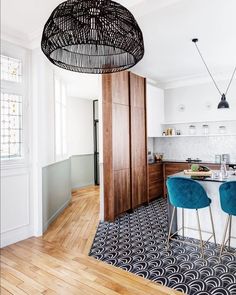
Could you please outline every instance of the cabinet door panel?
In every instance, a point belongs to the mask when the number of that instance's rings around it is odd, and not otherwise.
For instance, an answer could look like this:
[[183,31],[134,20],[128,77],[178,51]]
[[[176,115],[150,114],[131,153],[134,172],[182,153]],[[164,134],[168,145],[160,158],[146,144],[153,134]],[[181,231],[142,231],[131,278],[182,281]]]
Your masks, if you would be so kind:
[[113,170],[119,170],[126,169],[130,168],[130,138],[129,134],[130,130],[129,117],[129,107],[124,105],[118,104],[113,104],[113,112],[112,110],[113,116],[112,120],[113,130],[113,152],[112,150],[113,156]]
[[167,193],[166,181],[168,176],[182,171],[188,169],[190,169],[191,165],[192,164],[186,163],[166,163],[164,166],[164,189],[163,187],[164,193],[164,197]]
[[130,171],[131,170],[127,169],[125,170],[115,171],[114,174],[114,193],[115,199],[116,215],[118,215],[130,209],[131,209],[131,196],[130,177]]
[[130,102],[131,106],[136,107],[143,108],[141,109],[146,109],[146,80],[142,77],[136,75],[132,73],[130,73],[130,91],[131,89]]
[[132,107],[131,112],[131,151],[132,163],[133,167],[141,166],[147,161],[146,148],[146,143],[144,134],[146,134],[145,123],[145,110],[140,108]]
[[147,198],[147,182],[146,167],[145,165],[143,166],[135,167],[135,169],[132,169],[132,207],[135,208],[144,203],[148,201]]
[[161,164],[151,164],[153,165],[149,165],[149,183],[154,182],[159,179],[163,179],[163,165]]
[[112,102],[116,104],[121,104],[129,106],[129,72],[125,71],[123,72],[121,72],[112,74]]
[[186,163],[171,163],[169,164],[165,164],[165,178],[167,178],[167,176],[180,172],[186,169],[189,169],[190,168],[190,164]]
[[154,182],[150,184],[149,185],[149,198],[150,200],[154,199],[163,195],[163,180],[161,179],[162,180],[157,180]]
[[131,119],[131,168],[132,190],[132,207],[135,208],[143,203],[148,202],[147,163],[147,149],[146,116],[146,95],[145,90],[146,81],[145,79],[134,74],[130,73],[130,104],[131,112],[130,110]]

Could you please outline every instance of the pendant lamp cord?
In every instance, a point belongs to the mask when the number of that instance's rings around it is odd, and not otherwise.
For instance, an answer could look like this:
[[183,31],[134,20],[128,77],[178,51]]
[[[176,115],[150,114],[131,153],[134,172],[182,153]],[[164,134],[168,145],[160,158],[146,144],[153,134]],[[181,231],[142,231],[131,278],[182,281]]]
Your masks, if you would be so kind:
[[[206,63],[201,53],[197,44],[197,41],[193,41],[200,56],[210,76],[214,84],[221,96],[224,94],[220,91],[220,90],[214,78],[209,69],[209,68]],[[236,65],[233,72],[233,73],[228,86],[226,90],[225,94],[226,96],[231,85],[236,72]]]
[[236,71],[236,65],[230,81],[225,93],[226,96],[231,85],[235,75]]

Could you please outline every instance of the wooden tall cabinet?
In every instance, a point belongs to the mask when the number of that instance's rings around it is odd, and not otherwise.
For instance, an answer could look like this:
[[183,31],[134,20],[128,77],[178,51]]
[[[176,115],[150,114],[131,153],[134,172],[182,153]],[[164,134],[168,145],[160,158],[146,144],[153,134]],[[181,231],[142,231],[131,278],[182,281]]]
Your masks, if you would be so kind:
[[145,79],[126,71],[120,73],[104,75],[102,80],[103,86],[103,151],[104,167],[103,171],[104,179],[104,212],[105,220],[112,221],[120,214],[136,207],[148,201],[147,182],[146,123],[146,110]]
[[130,72],[130,109],[131,139],[131,168],[132,190],[132,205],[134,209],[147,201],[147,141],[146,118],[146,80],[142,77],[136,75]]

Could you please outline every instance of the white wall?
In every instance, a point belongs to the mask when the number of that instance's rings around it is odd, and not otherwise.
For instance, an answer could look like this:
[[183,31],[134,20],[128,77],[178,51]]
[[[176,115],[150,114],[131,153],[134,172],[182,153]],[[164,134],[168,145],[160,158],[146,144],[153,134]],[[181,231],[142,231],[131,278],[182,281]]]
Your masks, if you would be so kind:
[[[27,163],[7,169],[2,169],[1,178],[1,247],[34,236],[41,236],[43,231],[42,188],[43,183],[42,174],[43,168],[55,163],[55,123],[54,86],[54,73],[59,70],[51,64],[42,53],[40,48],[33,50],[27,50],[21,47],[8,43],[8,51],[16,53],[11,56],[16,57],[21,54],[26,55],[27,63],[24,67],[28,72],[29,84],[27,89],[28,91],[26,99],[27,114],[24,118],[27,125],[25,129],[27,132]],[[88,76],[84,77],[73,73],[73,80],[69,71],[63,71],[68,83],[69,93],[76,96],[79,93],[84,97],[90,98],[90,100],[69,98],[70,117],[73,119],[71,123],[69,135],[70,141],[70,155],[87,154],[93,153],[93,126],[92,99],[97,99],[100,82],[98,76]],[[79,140],[74,142],[75,134]],[[79,133],[78,126],[82,126]]]
[[27,238],[33,234],[34,229],[33,208],[34,202],[32,194],[32,185],[31,181],[32,177],[31,161],[32,154],[30,141],[32,130],[30,127],[30,110],[31,106],[29,89],[30,63],[31,62],[30,55],[30,51],[21,47],[12,44],[7,42],[2,42],[1,52],[6,55],[15,58],[20,58],[23,62],[23,78],[22,82],[23,108],[23,144],[24,156],[22,160],[8,161],[3,161],[1,164],[1,238],[0,236],[1,247],[5,246],[11,243]]
[[83,99],[75,97],[68,97],[67,102],[67,124],[68,152],[69,156],[77,155],[92,154],[94,153],[93,136],[93,101],[88,99]]
[[[232,120],[236,120],[236,80],[234,80],[227,96],[227,99],[230,105],[230,110],[224,109],[218,110],[217,108],[220,98],[212,83],[208,83],[176,88],[165,90],[165,122],[183,122],[190,123],[196,121],[209,121]],[[187,137],[171,138],[155,138],[154,143],[154,152],[160,152],[164,153],[164,158],[169,159],[184,160],[189,157],[195,158],[199,158],[206,161],[215,161],[215,154],[229,153],[231,157],[231,162],[236,162],[236,136],[228,136]],[[218,123],[209,123],[210,133],[219,133],[218,126],[223,124]],[[188,134],[188,124],[184,125],[173,125],[168,126],[170,127],[180,129],[183,133]],[[235,122],[228,122],[223,125],[226,125],[228,133],[235,133]],[[222,81],[218,83],[221,89],[225,90],[229,81]],[[200,123],[196,125],[198,134],[202,134],[202,126]],[[185,106],[185,110],[181,113],[178,109],[181,104]]]
[[[170,122],[177,122],[181,121],[188,122],[194,121],[217,120],[221,120],[232,119],[236,120],[236,78],[232,84],[227,96],[227,100],[230,105],[230,110],[218,110],[217,107],[220,100],[219,94],[211,81],[211,83],[209,83],[189,86],[165,90],[165,121]],[[227,87],[229,80],[219,82],[219,86],[224,92]],[[184,112],[178,112],[178,106],[182,104],[186,107]]]
[[147,112],[147,131],[148,137],[152,137],[159,136],[162,134],[162,129],[160,124],[164,121],[164,91],[161,89],[149,83],[147,83],[147,92],[146,96]]
[[36,49],[37,50],[32,51],[32,88],[33,112],[34,127],[33,136],[33,140],[35,144],[35,149],[38,151],[36,156],[41,166],[47,166],[55,161],[55,122],[54,118],[55,114],[54,97],[54,68],[47,60],[40,50]]
[[81,73],[73,72],[68,71],[57,67],[55,67],[55,71],[57,75],[61,77],[61,78],[67,85],[67,93],[69,97],[87,98],[93,100],[98,98],[99,91],[100,87],[100,79],[99,75],[93,74],[95,75]]
[[32,50],[32,61],[31,100],[32,110],[31,114],[32,134],[32,141],[31,145],[32,153],[32,184],[33,188],[32,195],[34,202],[33,217],[34,215],[34,236],[40,236],[43,232],[43,222],[42,218],[43,214],[42,207],[42,168],[55,162],[54,130],[55,132],[54,123],[54,68],[45,57],[42,53],[40,49]]

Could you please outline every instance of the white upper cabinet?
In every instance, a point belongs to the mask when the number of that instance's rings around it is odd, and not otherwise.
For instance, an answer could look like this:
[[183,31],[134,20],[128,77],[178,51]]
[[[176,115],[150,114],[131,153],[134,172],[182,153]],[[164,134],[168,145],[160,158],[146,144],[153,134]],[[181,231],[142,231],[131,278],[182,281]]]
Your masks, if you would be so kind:
[[161,125],[164,121],[164,90],[163,90],[152,85],[148,83],[147,84],[147,100],[146,98],[147,104],[147,133],[148,137],[156,137],[161,136],[162,132],[162,127]]

